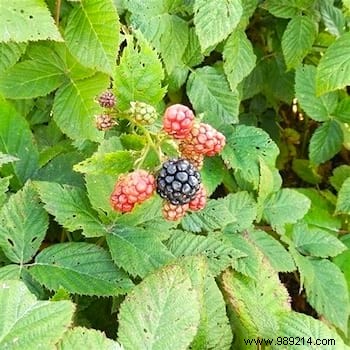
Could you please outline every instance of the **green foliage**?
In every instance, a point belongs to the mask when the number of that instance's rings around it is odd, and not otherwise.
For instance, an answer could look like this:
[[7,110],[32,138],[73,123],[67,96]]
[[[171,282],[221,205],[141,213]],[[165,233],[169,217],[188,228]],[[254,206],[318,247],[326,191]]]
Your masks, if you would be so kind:
[[[294,350],[314,348],[306,340],[335,339],[335,345],[319,345],[320,349],[349,350],[350,231],[350,81],[350,1],[315,0],[36,0],[0,1],[0,349],[36,349],[213,350],[249,349],[246,339],[288,338],[288,344],[265,346],[266,350],[283,347]],[[208,124],[225,135],[225,146],[219,154],[204,157],[200,175],[207,194],[207,203],[201,211],[188,210],[181,220],[166,221],[164,200],[154,192],[142,204],[138,186],[125,186],[125,174],[142,169],[155,177],[165,160],[185,155],[183,142],[167,134],[163,125],[165,108],[175,104],[186,105],[194,112],[195,122]],[[140,124],[130,109],[136,102],[148,104],[158,117],[152,125]],[[116,197],[120,202],[137,201],[131,212],[121,212],[116,205]],[[295,338],[305,337],[305,344],[296,345]],[[108,101],[111,92],[116,98]]]
[[223,128],[228,124],[236,123],[238,114],[239,103],[237,90],[231,91],[224,75],[213,67],[203,67],[192,72],[189,77],[187,84],[187,92],[192,104],[199,113],[204,113],[206,120],[211,122],[216,128]]
[[117,342],[107,338],[102,332],[82,327],[75,327],[64,334],[61,340],[57,346],[57,350],[69,350],[81,348],[93,349],[108,350],[124,350]]
[[243,12],[241,0],[231,0],[227,1],[221,0],[195,0],[194,5],[194,21],[197,35],[203,52],[212,46],[217,44],[228,36],[235,28],[238,24]]
[[5,255],[13,262],[22,264],[30,261],[33,256],[37,251],[41,244],[45,236],[48,225],[48,214],[40,204],[36,193],[31,184],[27,183],[23,188],[10,198],[6,204],[1,208],[0,215],[0,244]]
[[315,39],[317,34],[317,28],[314,21],[308,17],[304,16],[297,16],[290,20],[282,38],[282,48],[285,58],[286,64],[288,68],[294,68],[298,66],[302,60],[310,50]]
[[49,247],[44,250],[36,257],[35,262],[29,270],[30,274],[38,281],[49,289],[55,291],[62,287],[69,292],[79,294],[105,296],[122,294],[129,290],[133,285],[128,276],[114,265],[110,256],[105,250],[93,244],[72,242],[59,244]]
[[0,20],[1,33],[0,38],[0,42],[22,42],[42,40],[51,40],[62,41],[62,38],[57,27],[56,26],[44,0],[15,0],[10,3],[0,2],[0,11],[1,15]]
[[80,188],[64,185],[62,186],[56,183],[44,182],[37,182],[36,184],[41,198],[45,205],[46,210],[53,215],[58,222],[69,230],[83,230],[83,234],[88,237],[97,237],[105,234],[106,232],[102,224],[98,219],[96,214],[91,207],[84,191]]
[[119,43],[119,24],[117,12],[111,1],[99,0],[95,1],[89,0],[81,2],[70,12],[64,34],[67,45],[70,51],[77,59],[83,65],[109,74],[113,74],[116,56]]
[[0,304],[2,312],[0,317],[1,321],[0,342],[1,347],[12,349],[42,349],[53,348],[55,343],[59,340],[70,325],[74,310],[74,306],[72,302],[68,301],[61,301],[53,302],[36,300],[35,296],[30,292],[23,282],[15,281],[6,281],[1,283],[0,288]]
[[[152,349],[164,349],[168,343],[175,349],[186,349],[196,333],[200,318],[199,309],[199,305],[196,291],[193,287],[189,274],[182,268],[176,265],[172,265],[164,268],[158,272],[147,277],[137,286],[134,289],[121,305],[119,316],[120,325],[118,332],[118,337],[126,350],[139,349],[143,348]],[[181,333],[181,339],[177,336]]]

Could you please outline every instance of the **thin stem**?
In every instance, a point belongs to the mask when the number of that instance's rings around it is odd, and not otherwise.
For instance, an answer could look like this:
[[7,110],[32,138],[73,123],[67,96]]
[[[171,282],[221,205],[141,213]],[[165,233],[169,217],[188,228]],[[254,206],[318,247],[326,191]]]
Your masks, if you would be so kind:
[[59,24],[60,15],[61,9],[61,0],[56,0],[55,15],[55,20],[57,27]]

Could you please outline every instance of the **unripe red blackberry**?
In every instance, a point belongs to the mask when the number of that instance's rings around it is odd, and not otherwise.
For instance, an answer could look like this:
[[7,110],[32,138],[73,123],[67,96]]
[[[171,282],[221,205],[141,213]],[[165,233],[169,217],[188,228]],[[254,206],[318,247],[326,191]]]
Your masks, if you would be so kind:
[[130,112],[135,121],[141,124],[148,125],[152,124],[156,121],[157,117],[157,113],[154,107],[143,102],[139,102],[135,101],[137,102],[131,102],[130,105],[131,105]]
[[186,143],[180,142],[179,146],[179,150],[182,158],[184,158],[190,161],[198,170],[202,169],[204,161],[204,155],[192,151],[187,149],[186,147]]
[[106,91],[100,95],[98,99],[98,101],[101,107],[108,108],[112,108],[114,107],[116,103],[116,99],[113,93],[109,91]]
[[202,154],[208,156],[213,156],[221,152],[221,151],[225,145],[226,140],[224,135],[208,124],[202,123],[195,123],[189,134],[186,139],[182,141],[182,146],[190,153],[195,153]]
[[189,208],[189,204],[177,205],[172,204],[169,202],[165,201],[162,208],[162,212],[165,219],[169,221],[176,221],[181,219],[186,213],[186,212]]
[[110,129],[114,126],[118,124],[117,123],[110,115],[106,114],[100,114],[102,115],[97,115],[95,116],[96,128],[101,131],[106,131]]
[[173,137],[177,139],[182,139],[189,135],[191,129],[193,124],[194,119],[194,115],[191,109],[186,106],[180,104],[176,104],[167,108],[164,115],[163,120],[163,130]]
[[166,161],[163,165],[157,177],[156,181],[157,193],[163,198],[167,199],[171,204],[178,205],[188,204],[196,195],[200,186],[201,178],[198,171],[188,160],[180,158],[181,159],[174,159]]
[[207,193],[202,183],[200,186],[200,188],[196,195],[194,199],[189,202],[189,209],[193,211],[196,211],[201,210],[205,207],[207,198]]
[[122,175],[118,180],[112,193],[110,199],[110,203],[114,210],[122,212],[129,212],[133,209],[136,204],[141,203],[147,199],[151,197],[155,189],[155,181],[153,176],[144,170],[137,170],[133,172],[126,175]]

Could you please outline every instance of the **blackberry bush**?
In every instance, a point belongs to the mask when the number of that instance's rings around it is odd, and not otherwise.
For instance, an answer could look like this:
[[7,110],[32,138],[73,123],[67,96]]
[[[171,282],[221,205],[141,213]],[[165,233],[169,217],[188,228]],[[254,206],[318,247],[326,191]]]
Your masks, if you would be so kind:
[[294,349],[350,350],[349,329],[350,299],[350,0],[0,0],[0,350],[76,349],[109,350],[207,350]]

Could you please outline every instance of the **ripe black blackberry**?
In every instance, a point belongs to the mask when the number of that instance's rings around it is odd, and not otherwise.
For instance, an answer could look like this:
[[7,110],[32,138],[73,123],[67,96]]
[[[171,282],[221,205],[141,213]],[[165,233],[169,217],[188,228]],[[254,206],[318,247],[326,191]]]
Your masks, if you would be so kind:
[[178,205],[188,204],[196,195],[200,187],[201,179],[200,175],[196,167],[187,160],[181,158],[179,159],[172,159],[165,162],[156,179],[157,193],[163,198],[167,199],[171,204]]

